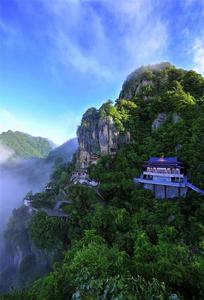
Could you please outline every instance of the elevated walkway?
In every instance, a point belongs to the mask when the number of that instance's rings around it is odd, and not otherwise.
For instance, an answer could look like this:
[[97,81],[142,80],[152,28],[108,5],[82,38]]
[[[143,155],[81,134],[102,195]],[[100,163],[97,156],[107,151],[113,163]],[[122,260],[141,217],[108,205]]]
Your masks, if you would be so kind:
[[133,181],[135,183],[150,184],[155,185],[170,186],[170,187],[185,188],[186,186],[186,181],[182,182],[169,182],[165,180],[161,180],[157,181],[158,180],[152,180],[144,179],[140,177],[141,178],[134,178]]
[[193,185],[192,183],[188,182],[186,183],[188,184],[186,184],[188,188],[189,188],[202,195],[204,195],[204,190],[201,189]]
[[135,184],[139,183],[146,184],[161,185],[174,187],[183,188],[187,187],[191,189],[197,193],[204,196],[204,190],[201,189],[197,187],[191,183],[186,180],[182,183],[178,183],[162,181],[159,182],[152,180],[141,179],[143,178],[141,177],[137,178],[134,178],[133,181]]
[[68,205],[72,204],[72,201],[70,200],[58,200],[55,205],[54,209],[58,210],[59,208],[60,210],[61,205],[64,204],[68,204]]

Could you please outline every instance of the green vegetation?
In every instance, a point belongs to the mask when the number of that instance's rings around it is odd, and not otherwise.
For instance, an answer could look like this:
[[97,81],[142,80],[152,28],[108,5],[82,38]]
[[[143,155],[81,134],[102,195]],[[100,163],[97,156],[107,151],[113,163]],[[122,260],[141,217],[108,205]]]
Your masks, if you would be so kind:
[[47,157],[47,156],[52,149],[53,145],[50,141],[44,138],[40,137],[34,137],[24,133],[16,131],[16,133],[10,130],[1,134],[0,135],[0,144],[5,145],[15,152],[15,157],[30,158],[36,157],[39,158],[43,158]]
[[[139,175],[143,161],[149,157],[161,155],[170,156],[176,155],[188,165],[188,175],[193,183],[204,188],[203,142],[204,138],[204,79],[195,72],[177,69],[167,63],[159,67],[145,68],[132,74],[128,81],[124,84],[120,99],[114,105],[109,102],[103,105],[99,112],[113,118],[120,131],[130,132],[131,142],[119,150],[115,156],[103,156],[96,166],[90,166],[90,176],[100,181],[99,191],[104,201],[95,190],[82,185],[68,186],[67,179],[73,168],[72,164],[58,167],[53,176],[51,183],[56,193],[66,191],[65,200],[71,199],[73,204],[64,206],[64,210],[69,214],[69,219],[65,222],[51,220],[41,213],[34,215],[29,225],[28,233],[37,247],[46,252],[58,250],[61,254],[61,260],[52,265],[52,271],[45,277],[39,279],[20,293],[15,291],[1,299],[52,300],[76,299],[87,300],[104,299],[153,300],[179,299],[192,300],[204,299],[204,198],[190,191],[185,199],[159,201],[154,198],[151,192],[137,188],[132,184],[132,178]],[[152,124],[160,113],[166,113],[166,121],[153,131]],[[131,92],[133,92],[131,99],[122,99]],[[92,114],[96,115],[96,110],[90,109],[87,113]],[[140,83],[145,80],[145,85]]]
[[[35,280],[40,277],[44,276],[50,269],[47,256],[46,256],[34,247],[29,237],[28,230],[28,226],[30,222],[31,218],[27,211],[26,207],[22,207],[13,211],[13,215],[10,219],[7,228],[5,232],[6,248],[6,254],[8,255],[1,258],[17,261],[18,267],[17,269],[15,263],[8,266],[0,275],[0,290],[6,292],[14,287],[20,289],[24,288],[27,285],[31,284]],[[21,295],[20,291],[18,294]]]

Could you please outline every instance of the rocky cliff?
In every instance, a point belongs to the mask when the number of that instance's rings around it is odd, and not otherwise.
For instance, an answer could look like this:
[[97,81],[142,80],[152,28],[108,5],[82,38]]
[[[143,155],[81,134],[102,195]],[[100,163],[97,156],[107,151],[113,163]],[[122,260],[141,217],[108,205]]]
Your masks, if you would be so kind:
[[[92,108],[88,109],[85,113],[82,118],[81,124],[78,129],[77,132],[79,147],[77,153],[77,161],[80,166],[87,166],[89,163],[92,155],[112,155],[125,143],[129,142],[130,138],[128,132],[122,133],[116,125],[114,119],[108,111],[104,111],[104,104],[99,110]],[[107,102],[105,105],[109,106],[109,108],[113,107],[111,103]]]
[[[148,99],[148,95],[154,87],[154,80],[157,76],[161,83],[161,77],[160,79],[158,75],[162,74],[161,72],[166,69],[171,67],[171,63],[166,62],[158,64],[143,66],[137,69],[130,74],[129,74],[127,78],[124,82],[119,97],[121,99],[131,99],[134,97],[139,96],[143,96],[144,99]],[[162,76],[162,81],[165,81],[165,76]]]
[[[184,120],[188,120],[195,112],[197,103],[201,104],[203,101],[203,91],[204,89],[202,76],[192,71],[187,71],[182,69],[178,69],[169,63],[164,62],[159,64],[153,65],[143,66],[133,72],[128,76],[123,85],[119,96],[114,105],[109,101],[102,105],[100,109],[90,108],[83,116],[82,121],[77,133],[78,134],[79,148],[77,154],[77,160],[79,164],[88,163],[92,154],[104,155],[109,154],[113,154],[123,145],[130,141],[130,135],[132,140],[143,144],[143,136],[148,133],[154,133],[156,135],[159,129],[173,125],[178,126],[182,126]],[[180,142],[177,141],[174,146],[174,151],[181,149]]]
[[46,274],[50,271],[50,267],[49,254],[45,253],[41,250],[36,248],[33,244],[29,236],[29,223],[31,219],[31,216],[28,212],[27,208],[22,206],[22,207],[13,210],[13,214],[9,221],[6,229],[4,233],[5,241],[4,245],[0,251],[0,255],[1,259],[0,264],[0,292],[8,292],[11,288],[15,288],[20,289],[32,282],[37,278]]
[[[77,153],[77,160],[78,166],[86,166],[89,164],[91,156],[94,154],[101,155],[112,155],[123,145],[130,141],[130,132],[125,123],[128,117],[126,114],[128,108],[132,113],[136,107],[136,98],[141,99],[147,102],[152,100],[154,94],[155,96],[155,91],[162,89],[168,79],[162,72],[171,67],[170,63],[162,63],[155,65],[150,65],[141,67],[130,74],[125,81],[123,85],[118,99],[114,105],[109,101],[102,105],[100,109],[92,108],[88,109],[83,116],[82,120],[77,132],[79,147]],[[167,114],[163,112],[161,114],[155,115],[152,121],[152,130],[159,128],[166,120]],[[121,102],[125,99],[125,103]]]

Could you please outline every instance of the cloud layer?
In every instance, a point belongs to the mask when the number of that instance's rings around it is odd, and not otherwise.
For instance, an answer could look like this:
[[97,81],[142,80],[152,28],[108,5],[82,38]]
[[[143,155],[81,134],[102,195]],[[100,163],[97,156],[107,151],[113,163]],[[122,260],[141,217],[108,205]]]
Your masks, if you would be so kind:
[[57,1],[53,2],[41,0],[52,21],[52,25],[47,27],[47,33],[53,48],[53,53],[60,63],[66,67],[72,66],[81,72],[90,72],[95,75],[109,79],[121,72],[126,72],[132,70],[133,66],[153,61],[166,49],[168,36],[165,22],[161,20],[153,1],[147,0],[140,0],[136,1],[132,0],[122,0],[116,1],[112,0],[74,1]]
[[[157,6],[157,1],[149,0],[83,0],[36,0],[27,1],[15,0],[18,10],[32,22],[28,28],[30,37],[41,43],[46,43],[45,53],[52,69],[58,68],[59,64],[67,69],[72,68],[83,73],[91,73],[96,76],[109,79],[128,72],[137,65],[153,62],[160,55],[162,55],[167,46],[168,42],[167,24],[162,18]],[[17,43],[21,40],[24,48],[26,42],[25,29],[17,19],[14,26],[0,19],[0,32],[3,32],[3,38],[2,43]],[[19,32],[19,41],[17,38],[17,32]]]
[[[53,73],[57,70],[60,66],[69,71],[73,69],[81,73],[92,74],[109,80],[117,77],[121,78],[137,66],[143,64],[152,63],[157,61],[166,60],[171,57],[170,53],[175,48],[183,51],[187,45],[191,47],[194,34],[193,27],[197,32],[199,41],[200,37],[198,29],[202,27],[204,14],[204,2],[196,0],[179,1],[171,0],[162,1],[152,0],[48,0],[33,0],[27,1],[13,0],[19,13],[26,21],[27,29],[20,19],[16,19],[13,23],[0,17],[0,32],[2,45],[20,45],[26,48],[26,44],[30,38],[41,46],[43,55]],[[195,47],[195,56],[191,60],[192,66],[199,64],[202,57],[202,50],[197,41]],[[186,37],[182,34],[189,31],[190,37]],[[179,43],[186,45],[183,49],[179,48]],[[174,45],[175,41],[178,45]]]
[[8,161],[15,153],[14,151],[4,145],[1,145],[0,143],[0,165]]

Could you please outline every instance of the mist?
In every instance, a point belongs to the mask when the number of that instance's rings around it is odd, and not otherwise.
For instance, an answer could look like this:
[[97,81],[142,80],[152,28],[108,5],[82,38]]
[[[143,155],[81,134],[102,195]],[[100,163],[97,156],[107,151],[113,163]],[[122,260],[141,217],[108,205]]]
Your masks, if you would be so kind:
[[21,159],[15,160],[11,159],[13,152],[8,148],[0,145],[0,251],[3,246],[3,233],[6,227],[8,220],[11,215],[14,208],[17,208],[23,205],[23,199],[26,194],[30,191],[35,192],[41,191],[45,186],[49,179],[52,169],[53,164],[49,163],[42,159],[26,159],[28,160]]

